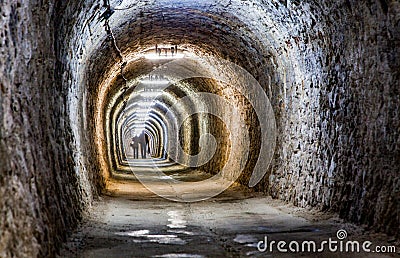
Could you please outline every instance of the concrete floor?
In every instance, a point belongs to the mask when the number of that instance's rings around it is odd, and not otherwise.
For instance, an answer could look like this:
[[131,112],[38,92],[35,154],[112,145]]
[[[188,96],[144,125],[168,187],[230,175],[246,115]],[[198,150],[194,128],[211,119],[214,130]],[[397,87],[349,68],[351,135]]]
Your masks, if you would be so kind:
[[[362,253],[357,254],[353,253],[279,253],[275,247],[273,253],[257,251],[257,243],[267,236],[270,241],[309,241],[313,240],[319,243],[330,238],[337,240],[336,234],[339,229],[345,229],[348,234],[347,240],[365,241],[370,240],[375,245],[397,245],[397,250],[400,250],[398,243],[394,243],[388,236],[380,234],[373,234],[351,224],[344,223],[333,214],[306,210],[294,207],[250,191],[236,184],[218,196],[205,201],[190,203],[173,202],[159,197],[149,191],[138,182],[132,180],[128,182],[110,184],[110,192],[95,203],[89,216],[82,225],[65,244],[60,252],[60,257],[94,257],[98,258],[121,257],[300,257],[399,257],[400,253],[388,255],[382,255]],[[196,171],[189,172],[185,174],[189,178],[202,177],[203,173]]]

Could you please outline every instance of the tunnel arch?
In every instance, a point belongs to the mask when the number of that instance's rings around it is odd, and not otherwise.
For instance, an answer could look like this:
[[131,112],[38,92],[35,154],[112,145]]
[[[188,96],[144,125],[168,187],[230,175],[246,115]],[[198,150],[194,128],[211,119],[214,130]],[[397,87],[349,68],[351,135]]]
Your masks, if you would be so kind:
[[[266,33],[260,31],[261,27],[254,28],[252,31],[260,32],[257,36],[266,38],[268,43],[264,43],[256,42],[265,47],[259,47],[257,53],[253,53],[249,58],[254,63],[259,55],[267,58],[270,64],[265,67],[269,71],[261,74],[268,75],[263,84],[268,88],[269,94],[279,96],[276,99],[272,98],[272,101],[276,101],[279,105],[283,105],[282,110],[289,109],[292,103],[288,102],[285,97],[293,93],[293,89],[297,89],[305,86],[301,74],[306,74],[309,72],[298,70],[304,67],[310,67],[310,64],[316,70],[318,63],[313,64],[308,62],[314,62],[319,59],[318,57],[310,59],[306,59],[308,65],[292,64],[292,62],[298,62],[303,59],[296,56],[290,56],[289,53],[294,54],[296,49],[295,44],[298,39],[294,36],[290,37],[287,33],[291,32],[295,35],[298,31],[295,27],[293,30],[286,30],[284,27],[291,23],[290,19],[285,18],[285,14],[291,11],[284,8],[275,3],[265,6],[263,11],[260,10],[260,4],[255,2],[258,15],[270,23],[271,30]],[[312,32],[316,32],[319,37],[323,36],[322,24],[313,27]],[[311,26],[315,17],[312,17],[300,22]],[[316,88],[312,93],[316,100],[318,106],[318,98],[320,93]],[[315,7],[311,5],[306,3],[302,8],[307,11]],[[242,18],[240,25],[244,24],[243,20],[246,20],[246,16],[238,16]],[[297,83],[286,83],[296,77]],[[209,47],[203,47],[211,52],[217,52]],[[299,74],[295,76],[289,73],[294,71]],[[143,42],[145,37],[141,37],[138,42]],[[118,74],[119,69],[115,68],[115,74]],[[266,53],[265,54],[265,48],[272,52]],[[310,77],[314,80],[318,80],[318,77]],[[276,82],[276,89],[271,87]],[[250,22],[247,22],[246,25],[251,27]],[[288,39],[290,43],[286,43],[284,39]],[[270,16],[270,13],[274,13],[274,17]],[[279,15],[284,18],[278,20]],[[131,21],[130,25],[136,24]],[[323,42],[324,45],[330,42]],[[254,65],[249,65],[249,67],[254,67]],[[277,113],[282,112],[278,109]],[[128,32],[124,35],[130,35]],[[271,69],[272,66],[277,69]],[[253,72],[257,72],[256,68]],[[228,56],[235,56],[233,54]],[[135,26],[130,27],[137,28]],[[144,50],[146,47],[142,47]],[[318,110],[314,110],[316,113]],[[123,21],[123,19],[118,20]]]
[[[145,76],[155,68],[140,56],[157,44],[177,45],[192,58],[199,56],[203,63],[193,70],[200,72],[200,66],[210,73],[234,78],[233,69],[226,69],[223,60],[228,60],[245,69],[255,78],[269,98],[276,118],[278,134],[274,157],[270,168],[253,189],[298,206],[336,212],[343,219],[365,225],[376,230],[398,236],[400,195],[399,132],[399,79],[400,5],[398,1],[312,0],[298,1],[270,0],[222,0],[217,2],[209,0],[145,0],[141,1],[109,0],[56,1],[11,0],[2,2],[0,20],[0,185],[0,215],[5,219],[0,221],[0,256],[42,257],[55,256],[59,245],[90,209],[93,200],[106,191],[113,178],[109,177],[112,169],[105,130],[111,123],[107,116],[112,98],[123,92],[130,94],[124,79]],[[262,124],[241,94],[223,83],[197,79],[184,82],[191,88],[213,93],[239,106],[251,141],[250,155],[243,174],[237,181],[243,186],[247,186],[263,144],[259,142]],[[198,131],[185,129],[184,138],[210,129],[226,147],[219,153],[236,153],[222,124],[217,118],[201,114],[191,122],[199,124]],[[170,118],[180,120],[172,114],[163,121],[164,111],[150,120],[159,132],[168,132],[162,127]],[[212,168],[224,165],[213,159],[203,170],[212,173]],[[185,148],[195,151],[197,142],[191,141]],[[176,87],[170,93],[182,96]]]

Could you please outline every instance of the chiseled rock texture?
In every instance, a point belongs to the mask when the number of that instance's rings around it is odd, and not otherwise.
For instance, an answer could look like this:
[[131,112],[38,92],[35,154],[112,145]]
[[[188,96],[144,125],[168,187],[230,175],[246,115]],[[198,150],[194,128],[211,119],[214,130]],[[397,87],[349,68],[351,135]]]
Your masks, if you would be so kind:
[[[170,38],[172,34],[181,43],[196,45],[199,49],[230,60],[246,68],[261,84],[270,98],[276,117],[278,133],[276,152],[270,170],[256,189],[299,206],[337,211],[342,218],[399,237],[400,213],[400,3],[396,1],[317,0],[295,1],[260,0],[182,1],[178,4],[165,0],[143,0],[127,11],[114,13],[109,22],[121,51],[125,54]],[[102,83],[114,63],[121,61],[99,18],[104,11],[103,1],[70,1],[0,0],[0,257],[41,257],[54,256],[60,244],[81,218],[91,201],[104,186],[99,168],[99,151],[93,143],[98,85]],[[256,120],[250,111],[247,118],[252,127],[250,135],[252,142],[250,161],[240,182],[246,186],[256,160],[259,147]],[[113,7],[122,1],[110,1]],[[215,131],[222,126],[215,122]]]
[[283,108],[276,108],[279,127],[279,145],[274,167],[271,173],[268,191],[272,196],[292,202],[302,207],[315,207],[337,211],[343,218],[366,225],[373,229],[399,235],[400,213],[400,80],[400,2],[373,1],[342,1],[328,2],[322,4],[313,3],[308,12],[301,11],[301,5],[297,8],[298,22],[312,19],[304,28],[286,41],[288,51],[293,54],[293,59],[301,62],[303,77],[295,83],[288,83],[273,101],[279,101]]
[[79,173],[73,161],[71,131],[66,108],[66,94],[68,90],[60,81],[56,60],[54,30],[55,11],[53,2],[39,1],[0,1],[0,140],[0,257],[52,257],[68,232],[74,228],[81,217],[86,206],[90,202],[91,190],[89,185],[82,185]]

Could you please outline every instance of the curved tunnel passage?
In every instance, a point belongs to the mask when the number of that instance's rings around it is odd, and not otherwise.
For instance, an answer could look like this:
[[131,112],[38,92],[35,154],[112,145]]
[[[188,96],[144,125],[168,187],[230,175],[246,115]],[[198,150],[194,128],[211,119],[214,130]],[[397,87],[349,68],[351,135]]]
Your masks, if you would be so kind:
[[[128,62],[123,66],[124,80],[116,93],[104,106],[109,107],[105,112],[106,122],[105,128],[98,124],[97,137],[101,138],[102,133],[106,131],[105,144],[98,147],[107,146],[103,153],[108,156],[109,172],[109,178],[115,178],[115,173],[133,174],[138,177],[137,171],[146,164],[158,169],[157,164],[152,164],[153,160],[142,161],[135,164],[135,159],[157,158],[158,161],[167,160],[178,163],[184,167],[193,167],[212,174],[221,174],[233,183],[240,175],[244,166],[239,165],[235,160],[243,164],[247,163],[249,139],[242,136],[247,129],[248,124],[257,124],[257,118],[252,121],[250,115],[253,109],[246,98],[241,92],[250,96],[258,93],[250,90],[240,77],[242,73],[235,71],[238,67],[234,65],[224,67],[233,69],[225,77],[229,78],[229,83],[220,76],[223,81],[213,79],[215,71],[221,73],[210,61],[174,46],[168,46],[167,58],[164,53],[165,48],[157,44],[156,48],[146,51],[136,60]],[[263,123],[271,126],[268,132],[271,150],[275,145],[275,118],[270,113]],[[142,65],[147,66],[153,66],[153,72],[130,79],[128,69],[138,69],[137,64]],[[143,132],[148,136],[149,148],[145,147],[144,158],[141,147],[145,145],[144,139],[139,139]],[[149,130],[158,120],[163,122],[157,126],[161,129],[153,135]],[[148,157],[151,151],[150,145],[157,148],[158,156]],[[269,154],[261,153],[267,162],[271,160],[272,150]],[[220,184],[221,192],[229,185]],[[214,196],[210,192],[207,196],[197,198],[203,199]],[[149,140],[157,138],[158,134],[157,145]],[[153,54],[158,49],[163,49],[162,53]],[[258,91],[264,94],[263,89],[258,85]],[[260,105],[270,103],[253,102]],[[268,113],[266,109],[262,109],[261,113]],[[178,52],[173,56],[171,49]],[[179,195],[175,190],[172,195]],[[255,166],[250,162],[248,166]],[[177,199],[188,201],[181,198]]]
[[[397,1],[230,1],[130,1],[124,0],[88,1],[15,1],[2,4],[1,12],[0,103],[1,216],[8,219],[0,221],[1,236],[0,256],[53,256],[70,230],[74,229],[95,198],[104,193],[130,192],[133,173],[155,164],[167,171],[199,174],[197,179],[208,179],[227,167],[224,177],[242,186],[304,208],[333,211],[346,220],[398,237],[400,172],[399,155],[399,78],[400,6]],[[259,118],[257,110],[269,110],[261,103],[251,101],[260,97],[248,88],[251,76],[271,102],[277,136],[263,129],[266,123],[271,127],[274,123]],[[142,130],[148,135],[150,151],[146,160],[132,159],[131,138]],[[162,49],[177,46],[174,58],[160,58],[155,51],[156,44]],[[269,162],[268,155],[272,157],[271,164],[254,177],[260,159]],[[220,97],[220,101],[204,98],[204,92]],[[222,117],[205,113],[206,109],[221,113]],[[249,75],[243,76],[235,67],[243,68]],[[166,88],[158,93],[156,87]]]

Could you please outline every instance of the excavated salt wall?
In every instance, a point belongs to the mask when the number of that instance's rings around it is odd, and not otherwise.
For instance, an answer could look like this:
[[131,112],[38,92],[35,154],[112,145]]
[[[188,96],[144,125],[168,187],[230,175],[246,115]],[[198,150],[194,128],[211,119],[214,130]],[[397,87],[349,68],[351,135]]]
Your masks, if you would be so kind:
[[52,257],[68,233],[76,226],[90,200],[91,190],[90,184],[81,180],[81,175],[74,161],[74,151],[70,120],[67,108],[67,99],[68,87],[61,82],[60,69],[57,60],[55,30],[53,22],[57,13],[53,2],[21,1],[1,1],[0,9],[0,128],[0,257]]

